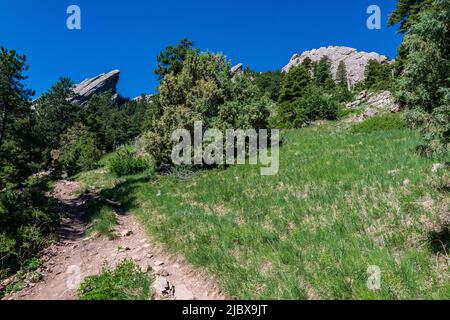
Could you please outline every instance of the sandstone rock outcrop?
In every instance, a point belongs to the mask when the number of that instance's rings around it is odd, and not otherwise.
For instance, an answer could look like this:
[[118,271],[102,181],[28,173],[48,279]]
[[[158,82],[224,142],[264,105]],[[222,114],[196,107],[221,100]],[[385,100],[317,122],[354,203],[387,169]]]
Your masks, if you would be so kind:
[[350,109],[354,109],[362,107],[366,108],[361,115],[354,115],[347,119],[347,122],[360,122],[368,118],[370,118],[382,113],[397,113],[403,111],[399,104],[397,104],[392,94],[388,91],[374,92],[362,91],[356,98],[353,102],[347,104],[346,108]]
[[290,61],[282,70],[284,72],[289,72],[290,69],[302,63],[307,56],[314,62],[316,62],[326,56],[330,59],[332,66],[332,71],[334,78],[336,75],[339,63],[343,60],[346,65],[349,83],[352,86],[358,82],[365,79],[365,69],[370,59],[371,60],[375,60],[381,63],[389,63],[390,60],[387,57],[374,52],[369,53],[357,50],[353,48],[340,46],[331,46],[327,47],[323,47],[309,51],[305,51],[301,55],[297,54],[293,55]]
[[115,94],[113,100],[119,100],[121,99],[117,92],[116,87],[118,83],[120,75],[120,70],[114,70],[110,72],[105,74],[101,74],[93,78],[89,78],[85,80],[79,84],[75,85],[73,90],[76,95],[76,97],[73,102],[81,104],[86,104],[92,96],[96,94],[98,95],[111,91]]
[[231,68],[230,73],[230,77],[234,78],[235,77],[241,75],[243,72],[243,65],[244,64],[240,63]]
[[133,97],[133,101],[140,102],[147,102],[145,103],[151,102],[154,96],[153,94],[143,94],[141,95],[134,98]]

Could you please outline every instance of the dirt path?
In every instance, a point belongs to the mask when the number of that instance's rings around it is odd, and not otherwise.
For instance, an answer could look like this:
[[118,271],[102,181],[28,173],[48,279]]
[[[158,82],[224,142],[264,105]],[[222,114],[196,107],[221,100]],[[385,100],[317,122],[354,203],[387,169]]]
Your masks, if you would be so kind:
[[36,284],[28,284],[26,288],[19,292],[13,294],[5,299],[32,300],[68,300],[75,299],[76,289],[81,279],[99,273],[105,261],[111,266],[115,266],[126,258],[131,259],[144,270],[155,273],[156,278],[154,289],[157,294],[157,299],[198,300],[221,300],[225,298],[221,291],[205,273],[194,268],[186,263],[183,258],[170,256],[162,247],[149,242],[142,228],[133,216],[117,214],[118,223],[115,230],[120,236],[114,240],[110,240],[105,237],[101,237],[89,239],[85,237],[86,225],[83,221],[84,208],[86,203],[96,197],[93,193],[77,197],[73,195],[81,186],[76,182],[60,181],[55,188],[54,195],[60,202],[65,215],[59,230],[60,241],[45,250],[42,255],[43,264],[38,271],[43,275],[43,280]]

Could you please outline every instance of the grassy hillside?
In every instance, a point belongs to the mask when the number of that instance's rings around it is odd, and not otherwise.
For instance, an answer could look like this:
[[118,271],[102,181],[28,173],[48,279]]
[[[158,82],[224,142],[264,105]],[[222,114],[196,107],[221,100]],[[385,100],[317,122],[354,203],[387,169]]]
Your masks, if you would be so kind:
[[[87,185],[101,188],[107,197],[119,201],[140,219],[151,237],[167,245],[174,253],[181,253],[193,264],[207,268],[216,277],[229,296],[244,299],[304,299],[308,298],[365,299],[450,298],[448,247],[449,241],[448,234],[433,232],[443,226],[442,217],[448,214],[449,202],[448,191],[449,173],[444,170],[432,173],[432,167],[438,160],[427,159],[414,154],[414,147],[419,143],[419,135],[409,130],[391,130],[357,134],[333,125],[291,131],[288,135],[288,143],[282,147],[279,174],[271,177],[263,177],[256,166],[237,166],[222,170],[198,172],[187,180],[171,176],[157,176],[150,180],[144,175],[116,179],[104,170],[84,173],[77,177]],[[376,291],[368,290],[366,283],[368,266],[378,266],[381,271],[381,289]]]

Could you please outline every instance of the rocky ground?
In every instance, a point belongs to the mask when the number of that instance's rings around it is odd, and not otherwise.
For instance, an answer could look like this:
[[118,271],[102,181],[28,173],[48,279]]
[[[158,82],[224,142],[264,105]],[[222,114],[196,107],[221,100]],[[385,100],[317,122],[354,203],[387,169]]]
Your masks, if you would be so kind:
[[194,268],[185,262],[183,258],[171,256],[160,246],[149,241],[143,229],[132,215],[123,214],[117,209],[117,219],[118,223],[115,231],[119,236],[113,240],[103,237],[86,237],[85,233],[88,227],[83,220],[84,208],[86,203],[98,196],[94,194],[88,194],[78,197],[74,195],[80,186],[77,182],[60,181],[56,186],[54,195],[60,202],[65,215],[59,230],[59,241],[45,250],[42,254],[43,264],[37,271],[41,278],[40,282],[26,280],[24,289],[4,298],[8,300],[70,300],[76,298],[76,290],[80,282],[87,276],[98,274],[105,262],[111,266],[115,266],[125,259],[131,259],[147,272],[152,272],[156,278],[153,288],[156,299],[197,300],[219,300],[225,298],[221,291],[205,272]]
[[401,107],[396,103],[394,98],[389,91],[373,92],[369,92],[365,90],[360,93],[353,102],[348,103],[346,106],[347,109],[354,109],[364,107],[364,112],[359,115],[354,115],[345,120],[345,122],[361,122],[369,118],[385,113],[397,113],[402,111]]

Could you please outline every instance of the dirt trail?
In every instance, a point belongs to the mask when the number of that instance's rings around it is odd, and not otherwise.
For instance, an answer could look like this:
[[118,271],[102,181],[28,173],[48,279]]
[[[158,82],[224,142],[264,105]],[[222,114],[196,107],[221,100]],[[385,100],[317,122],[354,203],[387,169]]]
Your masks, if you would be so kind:
[[[28,284],[26,288],[13,294],[5,299],[30,300],[68,300],[75,299],[76,289],[80,279],[99,273],[105,261],[112,267],[127,258],[131,259],[143,269],[156,274],[155,288],[159,299],[196,300],[221,300],[225,298],[221,291],[205,273],[194,268],[185,262],[183,258],[170,256],[161,246],[151,243],[147,238],[141,226],[132,215],[117,213],[117,219],[118,223],[115,230],[120,236],[114,240],[110,240],[105,237],[86,238],[85,233],[87,227],[83,219],[85,204],[97,196],[93,194],[89,194],[79,197],[73,196],[80,186],[77,182],[60,181],[55,188],[54,197],[59,200],[65,214],[59,232],[60,241],[43,251],[42,258],[44,262],[39,270],[43,275],[43,280],[36,284]],[[163,297],[161,292],[169,293]]]

